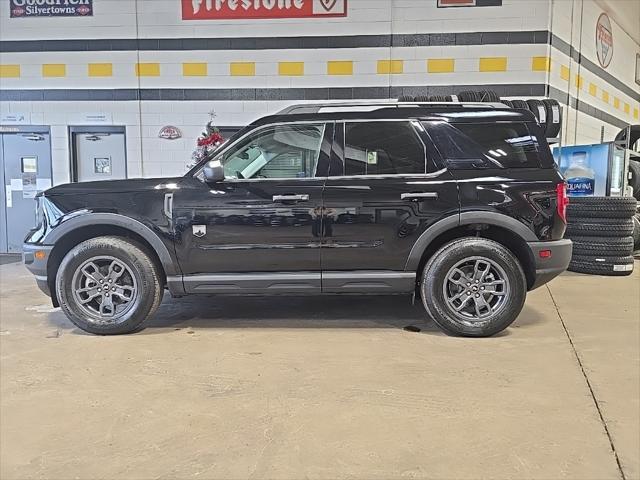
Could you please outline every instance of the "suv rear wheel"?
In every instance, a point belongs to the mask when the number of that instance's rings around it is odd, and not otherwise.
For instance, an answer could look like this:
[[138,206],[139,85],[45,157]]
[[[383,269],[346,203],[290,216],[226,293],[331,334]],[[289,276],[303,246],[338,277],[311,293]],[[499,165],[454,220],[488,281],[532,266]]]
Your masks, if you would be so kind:
[[62,310],[74,324],[83,330],[94,334],[105,335],[129,333],[138,329],[144,321],[154,313],[161,301],[163,290],[156,267],[147,253],[138,245],[119,237],[99,237],[82,242],[71,250],[64,258],[59,268],[56,280],[56,291]]
[[475,237],[469,237],[453,241],[445,245],[432,256],[425,266],[422,277],[421,290],[424,307],[438,326],[448,334],[472,337],[482,337],[494,335],[507,327],[517,318],[523,307],[527,290],[525,277],[519,262],[513,254],[501,244],[491,240]]

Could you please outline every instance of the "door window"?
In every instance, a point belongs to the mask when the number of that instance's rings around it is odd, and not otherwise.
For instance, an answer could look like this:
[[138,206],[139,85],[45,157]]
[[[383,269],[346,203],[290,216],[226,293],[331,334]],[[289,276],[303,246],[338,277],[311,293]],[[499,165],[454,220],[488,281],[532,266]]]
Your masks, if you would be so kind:
[[450,169],[510,168],[524,167],[529,168],[536,168],[540,166],[538,151],[538,141],[529,131],[525,123],[493,124],[453,124],[439,123],[425,124],[430,135],[446,163]]
[[401,174],[425,174],[425,147],[417,136],[415,131],[409,122],[386,122],[357,122],[345,124],[345,175],[378,175]]
[[266,178],[305,178],[314,177],[320,153],[321,145],[324,134],[324,124],[310,125],[280,125],[267,127],[251,134],[224,154],[221,159],[224,169],[225,177],[239,179]]

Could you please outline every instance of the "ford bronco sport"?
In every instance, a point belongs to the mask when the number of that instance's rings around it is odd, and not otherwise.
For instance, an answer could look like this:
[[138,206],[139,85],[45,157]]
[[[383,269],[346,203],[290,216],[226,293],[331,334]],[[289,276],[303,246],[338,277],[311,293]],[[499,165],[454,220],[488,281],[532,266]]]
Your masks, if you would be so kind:
[[506,328],[519,316],[527,293],[565,271],[571,256],[572,242],[563,239],[567,199],[564,181],[558,172],[542,130],[532,113],[498,104],[458,103],[374,103],[341,105],[298,105],[250,124],[182,177],[95,182],[61,185],[38,195],[40,224],[26,236],[23,262],[35,275],[38,284],[79,328],[97,334],[118,334],[135,331],[157,310],[166,287],[174,297],[192,294],[279,295],[308,294],[419,295],[429,316],[449,335],[490,336]]

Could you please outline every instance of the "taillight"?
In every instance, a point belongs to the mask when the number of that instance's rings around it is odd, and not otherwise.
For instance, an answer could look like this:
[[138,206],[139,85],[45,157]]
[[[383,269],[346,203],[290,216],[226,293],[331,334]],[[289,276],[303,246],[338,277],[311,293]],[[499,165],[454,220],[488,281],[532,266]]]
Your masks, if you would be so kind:
[[556,187],[557,201],[557,210],[558,214],[565,224],[567,222],[566,213],[569,200],[567,193],[566,182],[558,183]]

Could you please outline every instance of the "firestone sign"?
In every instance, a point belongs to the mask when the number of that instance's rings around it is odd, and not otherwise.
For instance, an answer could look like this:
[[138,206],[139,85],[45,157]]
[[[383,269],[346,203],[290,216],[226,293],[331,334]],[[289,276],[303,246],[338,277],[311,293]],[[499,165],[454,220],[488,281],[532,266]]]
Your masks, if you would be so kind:
[[93,0],[9,0],[11,18],[38,17],[59,17],[82,16],[93,16]]
[[613,54],[613,40],[611,23],[609,17],[603,12],[597,20],[596,29],[596,50],[598,61],[603,68],[607,68],[612,60]]
[[347,16],[347,0],[182,0],[182,19],[187,20],[210,20],[243,19],[294,18],[312,18],[343,17]]

